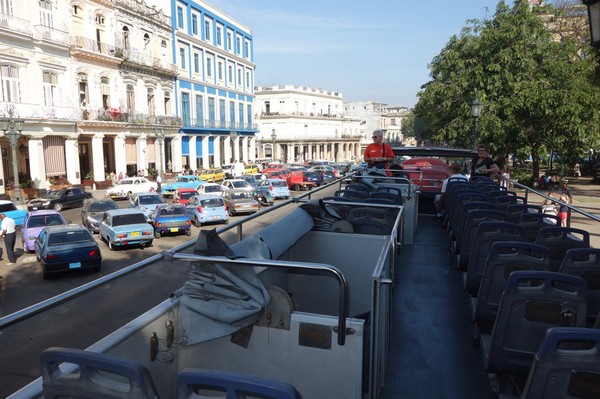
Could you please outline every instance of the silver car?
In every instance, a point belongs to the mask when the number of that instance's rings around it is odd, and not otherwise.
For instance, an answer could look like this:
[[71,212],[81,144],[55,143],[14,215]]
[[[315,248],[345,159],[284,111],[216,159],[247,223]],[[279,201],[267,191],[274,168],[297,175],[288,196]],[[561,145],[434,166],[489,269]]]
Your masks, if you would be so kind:
[[203,224],[208,223],[227,223],[229,219],[229,214],[224,200],[220,197],[213,195],[197,195],[189,198],[185,206],[191,221],[195,226],[199,227]]

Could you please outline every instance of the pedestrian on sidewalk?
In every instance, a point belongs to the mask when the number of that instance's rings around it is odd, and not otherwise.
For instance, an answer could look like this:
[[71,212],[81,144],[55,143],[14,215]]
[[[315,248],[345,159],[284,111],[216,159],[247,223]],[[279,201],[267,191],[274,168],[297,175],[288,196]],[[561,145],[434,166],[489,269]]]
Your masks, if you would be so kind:
[[14,251],[16,240],[16,227],[14,219],[11,218],[0,212],[0,220],[1,222],[0,227],[1,231],[0,234],[0,238],[4,239],[8,261],[7,265],[13,265],[16,263],[16,259]]

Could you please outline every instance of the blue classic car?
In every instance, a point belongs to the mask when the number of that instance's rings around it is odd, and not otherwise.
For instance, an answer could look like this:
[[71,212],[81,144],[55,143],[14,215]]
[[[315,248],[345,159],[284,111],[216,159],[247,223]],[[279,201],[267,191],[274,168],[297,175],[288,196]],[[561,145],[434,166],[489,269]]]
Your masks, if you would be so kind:
[[138,209],[142,211],[146,217],[146,219],[149,223],[153,222],[155,211],[158,205],[167,204],[161,193],[151,192],[134,193],[129,202],[129,208],[133,208]]
[[33,253],[36,239],[42,229],[43,230],[46,226],[63,225],[69,224],[67,222],[60,213],[54,210],[41,210],[29,212],[26,217],[22,229],[22,241],[24,250]]
[[87,228],[82,225],[71,225],[46,226],[38,235],[35,242],[35,252],[37,260],[41,263],[43,278],[48,278],[50,274],[63,271],[90,269],[93,271],[99,271],[101,267],[102,256],[98,244]]
[[0,200],[0,212],[11,218],[15,221],[16,226],[20,226],[23,224],[25,216],[27,215],[27,210],[22,209],[18,209],[14,203],[10,201],[6,200]]
[[196,189],[200,183],[205,182],[195,175],[182,175],[178,176],[170,183],[162,185],[161,192],[165,197],[172,197],[175,192],[177,188],[192,188]]
[[128,245],[151,246],[154,238],[154,228],[146,222],[146,217],[142,211],[135,209],[116,209],[105,212],[102,221],[99,225],[99,237],[107,242],[109,249],[114,250],[118,247]]
[[189,237],[191,234],[191,221],[184,205],[180,204],[174,204],[172,205],[164,204],[157,206],[154,212],[155,214],[153,224],[154,224],[155,238],[161,238],[162,235],[166,233],[184,233]]

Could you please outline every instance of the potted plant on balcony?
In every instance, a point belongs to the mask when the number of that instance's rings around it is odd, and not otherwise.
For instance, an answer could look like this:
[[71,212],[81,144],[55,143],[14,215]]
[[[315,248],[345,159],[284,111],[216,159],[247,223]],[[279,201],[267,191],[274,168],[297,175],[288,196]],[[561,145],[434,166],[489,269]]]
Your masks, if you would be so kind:
[[82,184],[85,186],[87,186],[92,187],[94,183],[94,175],[91,171],[87,173],[82,180]]
[[37,196],[37,192],[33,181],[29,180],[28,181],[20,184],[21,192],[21,197],[24,199],[29,199],[34,198]]
[[50,184],[50,189],[53,190],[59,190],[65,188],[71,187],[71,183],[67,180],[65,176],[54,176],[49,178]]

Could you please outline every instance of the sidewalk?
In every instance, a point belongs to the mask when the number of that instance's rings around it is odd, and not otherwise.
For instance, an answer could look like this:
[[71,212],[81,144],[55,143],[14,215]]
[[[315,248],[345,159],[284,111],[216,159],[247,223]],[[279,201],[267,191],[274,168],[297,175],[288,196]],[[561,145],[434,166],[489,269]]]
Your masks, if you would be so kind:
[[[575,179],[569,179],[569,185],[573,198],[573,205],[583,211],[598,217],[600,217],[600,184],[591,183],[591,178],[583,177]],[[600,248],[600,223],[586,217],[576,212],[572,212],[571,227],[587,230],[590,234],[590,245],[595,248]],[[539,204],[543,201],[542,197],[530,194],[528,201],[532,204]],[[542,192],[547,193],[551,192],[560,193],[560,190],[542,190]]]

